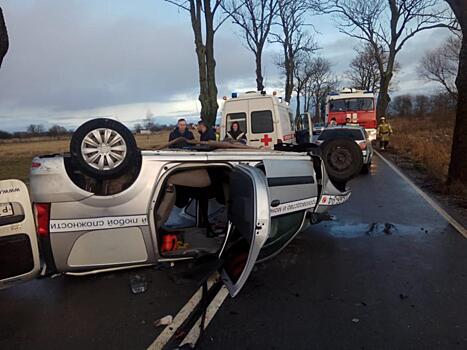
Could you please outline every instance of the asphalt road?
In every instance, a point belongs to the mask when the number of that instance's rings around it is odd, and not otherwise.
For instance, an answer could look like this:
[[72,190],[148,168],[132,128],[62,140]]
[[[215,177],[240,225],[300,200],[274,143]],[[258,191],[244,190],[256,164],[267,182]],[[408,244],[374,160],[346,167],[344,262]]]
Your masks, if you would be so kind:
[[[201,349],[467,349],[467,241],[458,233],[405,182],[383,162],[375,158],[372,174],[359,177],[351,183],[353,194],[347,203],[333,210],[336,220],[315,225],[299,235],[278,257],[257,266],[243,290],[235,299],[227,298],[209,326],[199,345]],[[153,268],[83,277],[60,276],[54,279],[40,279],[8,290],[0,291],[0,349],[145,349],[163,330],[152,325],[155,320],[168,314],[175,315],[197,289],[203,270],[195,267],[185,272],[186,265],[177,265],[175,269]],[[145,293],[134,295],[129,290],[129,277],[136,273],[146,276],[150,286]]]
[[467,349],[467,240],[456,231],[405,182],[380,159],[375,156],[372,174],[355,179],[351,184],[353,193],[349,201],[333,211],[337,220],[313,226],[301,233],[276,259],[258,266],[239,296],[234,299],[227,299],[210,325],[200,345],[201,349]]
[[[175,315],[178,311],[196,291],[206,269],[199,270],[198,266],[179,265],[170,269],[163,266],[88,276],[60,276],[54,279],[46,278],[33,281],[0,292],[0,349],[146,349],[164,328],[154,327],[153,322],[167,315]],[[146,277],[148,287],[145,293],[134,295],[130,289],[130,277],[136,274]]]

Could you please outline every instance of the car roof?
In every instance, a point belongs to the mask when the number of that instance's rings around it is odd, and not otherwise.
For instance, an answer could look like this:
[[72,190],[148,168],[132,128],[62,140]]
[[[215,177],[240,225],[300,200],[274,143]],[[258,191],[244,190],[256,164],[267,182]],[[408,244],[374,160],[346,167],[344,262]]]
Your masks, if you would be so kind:
[[352,130],[358,130],[363,131],[364,128],[360,126],[356,125],[339,125],[337,126],[330,126],[324,129],[323,131],[328,130],[343,130],[347,129]]

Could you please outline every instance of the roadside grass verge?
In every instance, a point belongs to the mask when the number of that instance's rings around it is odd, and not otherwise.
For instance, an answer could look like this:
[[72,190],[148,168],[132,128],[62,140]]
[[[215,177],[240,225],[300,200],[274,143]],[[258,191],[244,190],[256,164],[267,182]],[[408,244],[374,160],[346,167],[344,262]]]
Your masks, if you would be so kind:
[[450,158],[452,141],[454,121],[452,117],[447,118],[437,117],[424,117],[420,118],[412,117],[399,117],[390,120],[394,133],[391,139],[391,145],[393,150],[398,154],[408,158],[413,161],[418,168],[425,171],[439,182],[444,183],[447,177]]
[[443,116],[411,117],[397,117],[390,120],[394,132],[390,142],[390,150],[401,158],[402,163],[406,163],[410,162],[415,169],[425,175],[427,181],[438,191],[442,193],[449,193],[460,196],[465,196],[467,193],[467,187],[460,185],[452,186],[449,190],[445,184],[447,179],[450,159],[455,118],[454,114]]

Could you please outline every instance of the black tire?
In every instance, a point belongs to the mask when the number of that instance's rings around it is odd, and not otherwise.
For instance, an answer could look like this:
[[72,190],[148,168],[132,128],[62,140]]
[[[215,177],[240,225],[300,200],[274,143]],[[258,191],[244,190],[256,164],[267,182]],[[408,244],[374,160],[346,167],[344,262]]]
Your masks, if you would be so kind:
[[326,168],[327,173],[332,182],[341,186],[345,186],[345,183],[359,174],[363,164],[363,157],[360,148],[355,141],[349,138],[337,138],[324,142],[321,146],[321,155]]
[[[132,167],[138,165],[139,153],[135,139],[129,129],[119,122],[111,119],[103,118],[99,118],[88,121],[82,125],[73,133],[70,144],[70,151],[74,166],[83,173],[94,178],[104,180],[118,177],[125,174]],[[97,156],[96,161],[104,158],[102,168],[100,163],[97,164],[91,161],[93,156]],[[98,134],[101,136],[94,136]]]

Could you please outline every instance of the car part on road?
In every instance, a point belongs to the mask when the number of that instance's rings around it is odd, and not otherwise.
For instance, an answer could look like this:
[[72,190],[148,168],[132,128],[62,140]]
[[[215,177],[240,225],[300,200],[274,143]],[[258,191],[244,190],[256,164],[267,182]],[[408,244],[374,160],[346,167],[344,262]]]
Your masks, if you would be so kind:
[[135,166],[139,157],[136,142],[131,132],[124,125],[117,121],[105,118],[97,118],[89,121],[80,126],[73,134],[70,144],[70,151],[74,164],[84,173],[89,176],[95,177],[100,179],[113,178],[123,175],[129,167]]
[[146,278],[144,275],[136,274],[132,276],[130,276],[130,287],[133,294],[140,294],[146,292],[148,285]]
[[314,225],[319,223],[323,221],[331,221],[335,220],[335,217],[326,212],[322,213],[309,213],[308,217],[311,225]]
[[173,321],[173,316],[171,315],[167,315],[157,320],[153,323],[154,327],[165,326],[170,325]]

